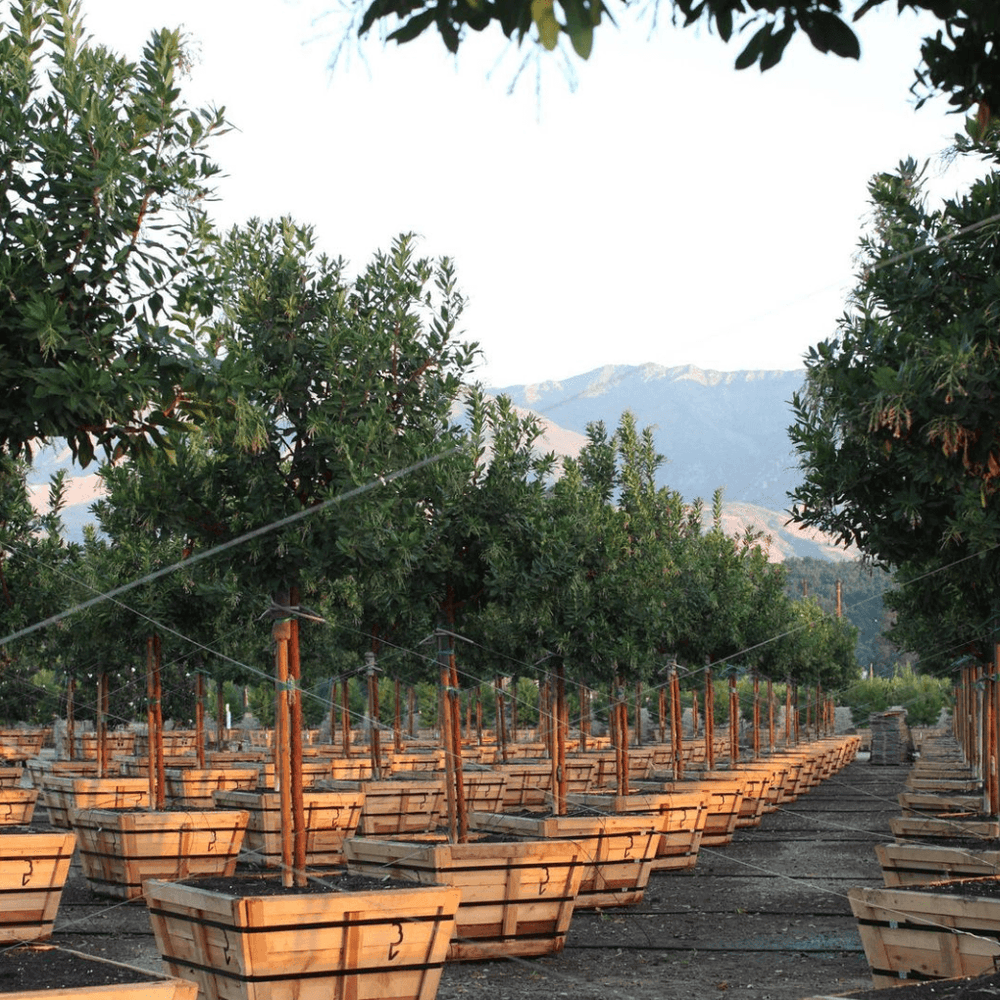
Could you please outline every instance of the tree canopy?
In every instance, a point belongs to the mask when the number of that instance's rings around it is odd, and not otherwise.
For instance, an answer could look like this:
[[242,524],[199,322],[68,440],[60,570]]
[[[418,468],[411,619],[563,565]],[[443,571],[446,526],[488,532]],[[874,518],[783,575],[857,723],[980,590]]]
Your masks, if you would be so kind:
[[[997,419],[996,377],[1000,348],[996,323],[1000,253],[1000,175],[990,169],[965,192],[932,209],[922,192],[923,169],[908,159],[896,171],[877,175],[870,186],[874,215],[872,229],[862,242],[860,272],[850,309],[840,321],[837,335],[809,351],[805,389],[792,400],[796,423],[789,429],[801,460],[804,482],[794,493],[793,519],[828,531],[884,566],[896,568],[904,598],[892,600],[906,618],[907,643],[933,658],[947,650],[951,659],[963,650],[984,657],[1000,597],[1000,507],[1000,424]],[[997,149],[980,122],[969,121],[969,130],[988,156]],[[928,628],[915,627],[922,616]]]
[[[623,0],[608,5],[603,0],[357,0],[358,34],[365,35],[377,25],[387,31],[387,39],[403,44],[435,29],[449,52],[457,52],[470,31],[497,30],[520,45],[527,40],[551,51],[565,39],[582,60],[591,56],[596,28],[623,15],[660,14],[659,4]],[[670,0],[671,23],[687,27],[705,27],[725,42],[741,36],[743,44],[734,64],[738,70],[757,65],[763,72],[779,64],[789,42],[797,35],[805,35],[817,51],[855,59],[861,56],[861,44],[845,15],[842,0]],[[984,102],[991,108],[1000,108],[1000,14],[993,0],[896,0],[897,11],[927,12],[940,19],[941,27],[922,41],[914,91],[924,99],[934,92],[943,92],[960,111]],[[856,22],[873,9],[892,0],[859,0],[851,21]]]
[[30,456],[33,441],[63,438],[83,466],[91,460],[97,447],[140,454],[162,444],[166,435],[203,411],[205,374],[197,351],[198,325],[212,303],[205,246],[210,234],[203,205],[216,169],[206,153],[210,139],[225,129],[222,111],[189,109],[181,99],[177,76],[186,56],[179,31],[154,32],[138,63],[127,62],[87,39],[76,4],[46,0],[7,5],[8,23],[0,23],[0,326],[0,452]]

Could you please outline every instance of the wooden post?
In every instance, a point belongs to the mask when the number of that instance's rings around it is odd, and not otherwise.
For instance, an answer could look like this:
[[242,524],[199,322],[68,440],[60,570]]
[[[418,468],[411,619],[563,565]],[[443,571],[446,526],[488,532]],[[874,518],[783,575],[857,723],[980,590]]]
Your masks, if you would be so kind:
[[753,757],[756,761],[760,756],[760,730],[761,722],[760,699],[760,690],[759,675],[755,667],[753,673]]
[[155,715],[154,704],[155,692],[153,662],[153,638],[148,636],[147,641],[147,751],[148,779],[150,808],[155,808],[156,794],[155,729]]
[[792,731],[792,683],[790,678],[786,678],[786,685],[785,710],[785,742],[786,746],[790,745],[792,741],[791,737]]
[[205,744],[206,738],[204,714],[205,690],[205,674],[199,670],[195,676],[195,720],[197,765],[200,769],[205,767]]
[[734,765],[739,761],[739,739],[740,733],[739,704],[735,672],[729,676],[729,695],[730,763]]
[[393,731],[394,735],[394,751],[398,753],[402,751],[403,747],[402,740],[402,687],[400,678],[395,678],[393,683],[394,701]]
[[161,680],[161,642],[158,636],[154,636],[152,640],[153,664],[153,703],[154,731],[152,742],[154,748],[151,752],[155,761],[155,798],[152,803],[154,809],[162,811],[165,807],[165,767],[163,745],[162,685]]
[[369,651],[364,654],[368,696],[369,738],[370,759],[375,780],[381,780],[380,736],[378,679],[377,675],[376,658],[374,652]]
[[567,789],[565,773],[566,733],[565,721],[566,711],[565,682],[565,669],[563,661],[559,658],[556,665],[553,699],[553,711],[555,735],[553,761],[553,778],[554,810],[556,815],[564,815],[567,807],[566,797]]
[[454,644],[450,642],[449,654],[450,676],[449,692],[452,709],[452,731],[455,774],[455,794],[459,842],[464,843],[468,842],[468,818],[466,807],[463,772],[464,768],[462,750],[460,727],[460,688]]
[[[299,619],[291,613],[289,623],[288,665],[289,683],[288,693],[289,705],[289,761],[293,833],[292,858],[295,886],[304,887],[307,883],[305,868],[306,864],[308,831],[306,825],[303,794],[302,750],[303,721],[301,687],[301,671],[299,633]],[[293,587],[290,591],[290,608],[297,608],[299,604],[299,591]]]
[[416,719],[417,711],[416,688],[412,685],[407,688],[408,720],[408,733],[411,738],[415,738],[417,734]]
[[75,678],[69,676],[67,683],[67,724],[66,728],[67,750],[67,759],[71,761],[75,759],[75,694],[76,684]]
[[351,740],[351,732],[349,698],[349,677],[343,676],[341,683],[341,718],[342,740],[342,751],[345,758],[350,756]]
[[993,675],[991,679],[991,715],[992,719],[991,736],[988,752],[990,780],[990,797],[988,813],[992,818],[1000,818],[1000,751],[998,751],[1000,723],[1000,643],[994,645],[993,668]]
[[106,671],[102,671],[98,678],[95,715],[96,765],[98,777],[105,777],[107,768],[107,745],[106,722],[108,707],[108,689],[109,679]]
[[641,693],[642,686],[641,681],[637,681],[635,688],[635,710],[634,714],[635,726],[635,735],[634,746],[639,747],[643,746],[642,739]]
[[328,714],[330,744],[335,746],[336,737],[337,682],[336,678],[331,677],[330,682],[330,692]]
[[508,753],[505,712],[505,700],[503,686],[503,677],[498,675],[494,683],[495,697],[495,707],[498,748],[502,762],[506,763],[508,759]]
[[483,718],[482,697],[481,693],[482,683],[476,685],[475,694],[475,719],[478,745],[482,746],[484,741],[483,732]]
[[669,672],[671,719],[671,732],[674,781],[680,781],[683,776],[683,743],[682,720],[682,709],[680,701],[680,690],[677,663],[672,663]]
[[714,722],[714,691],[711,667],[707,665],[704,669],[705,687],[704,725],[705,731],[705,754],[706,764],[709,770],[714,769],[715,763]]
[[664,744],[666,741],[666,691],[664,686],[660,685],[658,689],[658,731],[659,743]]
[[[287,696],[289,679],[288,650],[292,626],[288,619],[275,618],[272,627],[272,634],[275,644],[275,740],[274,753],[276,782],[279,793],[281,865],[282,886],[291,888],[294,883],[293,828],[290,755],[289,751],[290,731],[289,700]],[[288,592],[275,595],[274,603],[283,608],[288,606],[290,598]]]
[[588,748],[588,739],[590,732],[590,717],[591,713],[590,704],[590,692],[586,685],[581,681],[578,687],[580,711],[580,750],[585,753]]
[[798,684],[793,685],[792,699],[793,701],[793,721],[794,741],[797,745],[800,740],[799,700]]
[[768,709],[768,752],[773,754],[775,743],[774,695],[772,678],[768,677],[766,687],[766,694]]
[[225,714],[224,693],[224,681],[220,678],[216,678],[216,745],[217,749],[221,749],[224,744]]

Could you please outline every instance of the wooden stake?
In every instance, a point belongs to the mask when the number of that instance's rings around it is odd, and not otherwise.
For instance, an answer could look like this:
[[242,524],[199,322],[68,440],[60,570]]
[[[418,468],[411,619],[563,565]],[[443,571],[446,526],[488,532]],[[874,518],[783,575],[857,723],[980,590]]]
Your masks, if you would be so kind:
[[715,769],[714,712],[714,688],[711,668],[707,665],[704,670],[705,684],[705,723],[705,758],[708,769]]
[[108,709],[108,687],[109,681],[107,671],[102,671],[98,678],[95,719],[96,719],[96,764],[98,777],[104,777],[107,769],[107,742],[106,721]]
[[341,717],[342,739],[342,750],[345,758],[350,756],[351,742],[350,708],[349,705],[349,677],[343,677],[341,684]]
[[195,677],[195,716],[197,767],[205,768],[205,746],[206,738],[204,714],[205,690],[205,674],[197,670]]
[[[303,794],[302,746],[303,724],[301,688],[301,671],[299,633],[299,619],[293,615],[289,621],[288,664],[289,686],[287,694],[289,702],[289,764],[293,831],[292,860],[295,886],[304,887],[307,883],[305,868],[306,864],[308,830],[306,824]],[[291,608],[298,608],[300,598],[298,588],[292,588],[289,595]]]
[[735,674],[731,674],[729,678],[729,722],[730,762],[735,765],[739,759],[739,705]]
[[67,743],[67,758],[71,761],[75,759],[75,697],[76,683],[75,678],[69,676],[67,684],[67,725],[66,729]]
[[[275,644],[275,743],[274,750],[276,783],[279,793],[281,862],[282,885],[287,888],[294,886],[293,855],[293,829],[290,756],[289,749],[290,729],[289,706],[287,695],[289,677],[288,662],[288,648],[292,626],[288,620],[275,618],[272,627],[272,634]],[[275,595],[274,603],[280,607],[288,607],[290,595],[286,592]]]
[[381,780],[380,734],[379,725],[379,702],[378,681],[375,654],[370,651],[365,653],[365,669],[367,682],[368,700],[370,758],[374,780]]
[[155,810],[162,811],[165,807],[165,768],[163,744],[162,684],[161,679],[161,642],[158,636],[154,636],[152,641],[153,661],[153,688],[154,694],[153,705],[155,730],[153,739],[156,781],[155,799],[152,804]]

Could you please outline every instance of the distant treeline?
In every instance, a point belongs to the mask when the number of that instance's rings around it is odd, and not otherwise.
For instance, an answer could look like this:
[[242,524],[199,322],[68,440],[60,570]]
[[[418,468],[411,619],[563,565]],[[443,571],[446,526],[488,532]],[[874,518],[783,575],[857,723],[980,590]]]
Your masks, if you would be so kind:
[[824,610],[832,614],[836,612],[836,580],[841,580],[843,616],[858,628],[857,659],[864,669],[874,666],[875,676],[892,677],[894,664],[901,659],[900,650],[881,635],[891,624],[891,612],[883,606],[882,594],[893,586],[890,573],[863,565],[860,561],[834,562],[806,557],[785,559],[784,565],[787,571],[787,593],[793,597],[807,596],[817,601]]

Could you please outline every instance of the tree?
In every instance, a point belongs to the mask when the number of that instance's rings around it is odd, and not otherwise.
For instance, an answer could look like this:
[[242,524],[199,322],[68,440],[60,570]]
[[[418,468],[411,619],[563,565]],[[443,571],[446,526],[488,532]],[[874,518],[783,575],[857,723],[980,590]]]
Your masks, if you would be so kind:
[[[549,51],[555,49],[565,37],[578,57],[586,60],[592,52],[595,29],[606,19],[612,22],[619,12],[658,15],[658,5],[623,2],[610,8],[603,0],[398,0],[368,0],[357,5],[359,36],[368,33],[377,23],[391,28],[386,38],[405,44],[435,27],[449,52],[457,52],[469,30],[480,32],[494,26],[520,46],[527,37]],[[735,62],[737,70],[758,65],[762,72],[778,64],[793,36],[802,32],[818,51],[856,59],[860,57],[860,41],[842,16],[842,0],[671,0],[671,20],[686,27],[703,26],[727,42],[735,35],[750,35]],[[991,108],[1000,108],[1000,15],[993,0],[897,0],[897,10],[929,11],[943,23],[941,29],[923,40],[915,90],[925,97],[936,90],[950,95],[951,102],[963,110],[982,102]],[[889,0],[859,0],[854,20]]]
[[206,244],[210,234],[203,206],[215,168],[207,156],[208,141],[226,128],[221,111],[185,108],[177,81],[185,57],[182,37],[176,30],[155,32],[138,63],[127,62],[86,38],[77,3],[66,0],[29,0],[8,6],[8,22],[0,25],[0,329],[0,452],[30,457],[33,441],[63,437],[81,464],[88,464],[98,447],[144,455],[165,442],[165,436],[201,413],[204,382],[196,351],[199,321],[211,306]]
[[[838,335],[809,351],[805,389],[793,398],[795,424],[790,428],[805,480],[793,494],[793,520],[833,533],[844,543],[856,545],[879,565],[897,568],[907,616],[924,615],[929,627],[934,620],[937,641],[930,640],[930,628],[907,633],[927,653],[943,650],[985,658],[1000,596],[1000,506],[1000,425],[997,421],[997,377],[1000,343],[996,322],[1000,257],[1000,176],[993,170],[937,209],[928,209],[921,191],[922,170],[909,159],[894,173],[879,174],[870,184],[875,228],[861,243],[861,271],[850,308],[839,323]],[[943,636],[937,627],[948,617],[958,630]],[[981,138],[981,123],[969,122],[969,131]]]

